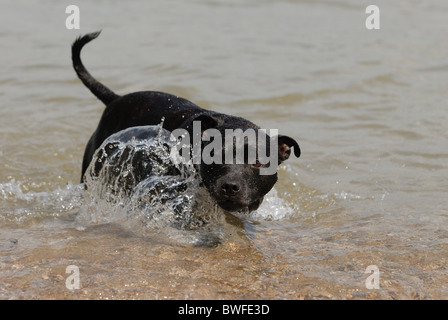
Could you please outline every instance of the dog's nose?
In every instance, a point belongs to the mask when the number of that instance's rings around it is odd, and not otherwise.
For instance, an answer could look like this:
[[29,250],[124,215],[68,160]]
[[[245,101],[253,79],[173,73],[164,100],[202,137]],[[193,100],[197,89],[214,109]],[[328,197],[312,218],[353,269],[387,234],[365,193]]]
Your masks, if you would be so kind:
[[221,187],[222,190],[225,195],[231,196],[237,194],[240,190],[240,185],[234,182],[224,182]]

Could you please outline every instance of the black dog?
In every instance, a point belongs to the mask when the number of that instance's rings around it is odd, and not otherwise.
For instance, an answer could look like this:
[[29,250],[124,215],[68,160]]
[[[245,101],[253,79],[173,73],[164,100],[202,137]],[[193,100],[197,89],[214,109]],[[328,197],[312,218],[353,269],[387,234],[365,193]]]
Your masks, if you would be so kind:
[[[164,92],[145,91],[119,96],[93,78],[83,65],[80,56],[81,50],[85,44],[98,37],[100,31],[79,37],[72,45],[72,58],[74,68],[78,76],[91,92],[107,106],[96,130],[87,144],[82,165],[82,180],[93,157],[95,150],[111,135],[124,129],[131,127],[151,125],[159,125],[163,120],[163,128],[171,132],[176,129],[181,128],[191,132],[194,121],[201,121],[201,130],[215,128],[222,132],[226,129],[240,129],[244,131],[250,129],[260,129],[256,125],[245,119],[203,109],[188,100]],[[270,175],[259,175],[260,164],[213,164],[206,164],[202,162],[198,167],[202,183],[221,207],[227,211],[256,210],[262,202],[263,198],[272,188],[277,180],[277,173]],[[300,148],[295,140],[286,136],[278,136],[278,163],[288,159],[293,147],[296,158],[300,156]]]

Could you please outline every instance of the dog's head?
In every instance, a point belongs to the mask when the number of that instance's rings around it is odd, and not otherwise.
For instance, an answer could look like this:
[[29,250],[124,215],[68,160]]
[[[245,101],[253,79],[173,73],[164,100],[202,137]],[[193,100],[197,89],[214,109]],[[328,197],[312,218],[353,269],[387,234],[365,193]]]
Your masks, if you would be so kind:
[[293,149],[295,157],[300,157],[300,149],[298,143],[290,137],[280,135],[271,137],[257,127],[246,120],[234,117],[233,122],[209,115],[202,115],[195,118],[190,124],[200,123],[200,130],[194,131],[190,125],[188,129],[193,139],[195,134],[201,134],[201,159],[198,167],[202,182],[212,196],[223,209],[232,212],[247,210],[252,211],[257,209],[262,202],[264,197],[273,187],[277,180],[277,166],[289,158]]

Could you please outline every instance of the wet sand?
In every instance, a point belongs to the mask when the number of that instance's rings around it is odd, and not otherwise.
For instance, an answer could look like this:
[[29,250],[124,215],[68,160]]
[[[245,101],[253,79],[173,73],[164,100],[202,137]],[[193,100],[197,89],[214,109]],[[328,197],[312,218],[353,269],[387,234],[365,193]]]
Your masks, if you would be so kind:
[[[444,299],[448,291],[442,284],[446,278],[447,245],[439,245],[437,249],[440,253],[437,258],[426,257],[419,250],[409,251],[407,245],[389,236],[384,243],[377,237],[357,244],[358,248],[370,248],[354,250],[350,235],[339,234],[325,238],[300,236],[301,245],[287,241],[275,244],[272,238],[278,236],[275,230],[259,230],[248,239],[242,226],[235,218],[229,218],[226,226],[227,238],[220,244],[214,247],[199,247],[172,243],[155,234],[154,238],[137,236],[125,226],[113,223],[88,227],[81,231],[75,229],[66,220],[54,219],[29,224],[26,229],[3,228],[1,242],[2,253],[0,292],[0,299],[268,299]],[[369,274],[365,273],[366,268],[373,261],[377,262],[380,272],[380,289],[367,289],[365,283]],[[72,273],[66,273],[66,268],[72,264],[79,268],[80,289],[68,290],[65,282]],[[265,254],[272,245],[283,245],[282,249],[271,250],[271,257]],[[395,252],[407,252],[405,257],[387,252],[391,246]],[[331,254],[333,246],[339,246],[338,254]]]

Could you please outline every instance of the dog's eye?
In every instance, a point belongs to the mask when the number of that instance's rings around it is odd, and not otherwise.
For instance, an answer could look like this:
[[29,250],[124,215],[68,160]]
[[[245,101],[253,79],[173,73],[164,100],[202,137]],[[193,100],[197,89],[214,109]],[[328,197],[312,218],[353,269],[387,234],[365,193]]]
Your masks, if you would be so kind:
[[252,167],[256,168],[260,168],[263,167],[263,163],[262,165],[257,159],[256,163],[252,164]]

